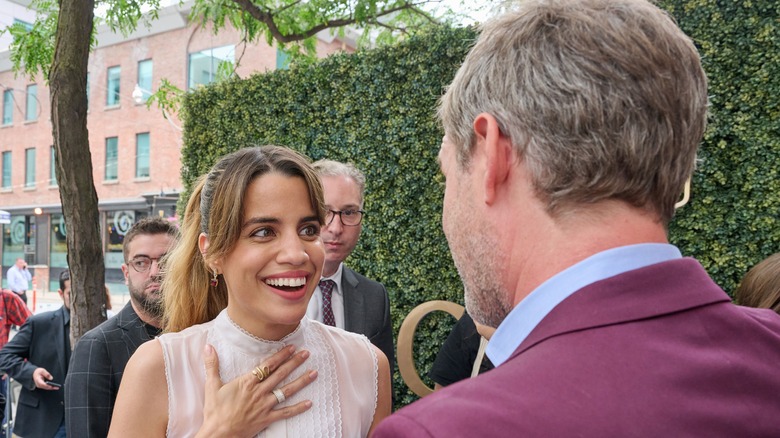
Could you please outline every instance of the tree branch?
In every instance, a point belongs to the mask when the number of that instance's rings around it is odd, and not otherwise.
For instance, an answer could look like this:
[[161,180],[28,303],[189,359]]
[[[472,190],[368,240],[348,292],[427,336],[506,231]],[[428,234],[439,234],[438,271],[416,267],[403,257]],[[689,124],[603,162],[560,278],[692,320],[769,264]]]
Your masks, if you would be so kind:
[[[252,17],[266,25],[273,39],[281,43],[286,43],[304,40],[313,36],[322,30],[347,26],[359,22],[353,16],[331,20],[315,25],[308,29],[302,32],[285,35],[279,29],[275,21],[275,13],[262,10],[250,0],[233,0],[236,4],[252,16]],[[381,24],[377,20],[378,18],[403,10],[410,9],[423,16],[430,21],[436,22],[430,17],[424,13],[412,2],[405,2],[400,5],[392,8],[381,11],[373,17],[367,22],[392,29],[393,27]],[[279,11],[283,11],[293,5],[288,5]]]

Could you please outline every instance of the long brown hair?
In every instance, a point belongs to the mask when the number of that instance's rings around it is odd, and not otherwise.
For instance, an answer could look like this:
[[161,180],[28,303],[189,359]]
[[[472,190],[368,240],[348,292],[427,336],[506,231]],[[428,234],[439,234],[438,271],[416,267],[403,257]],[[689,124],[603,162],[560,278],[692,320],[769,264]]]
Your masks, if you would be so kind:
[[[162,290],[164,303],[163,328],[165,332],[177,332],[191,326],[213,320],[228,304],[228,294],[224,281],[219,281],[216,287],[210,287],[211,274],[208,267],[211,262],[230,253],[238,240],[241,228],[245,192],[250,183],[256,178],[272,172],[303,178],[308,188],[312,208],[317,214],[320,223],[324,224],[324,209],[323,190],[320,181],[307,158],[293,150],[277,146],[261,146],[244,148],[225,156],[214,165],[210,172],[197,180],[186,207],[181,224],[181,236],[176,246],[168,255],[163,276]],[[200,233],[208,234],[210,243],[207,253],[201,255],[198,244]]]
[[735,293],[735,303],[750,307],[771,309],[780,314],[780,253],[775,253],[753,267],[744,277]]

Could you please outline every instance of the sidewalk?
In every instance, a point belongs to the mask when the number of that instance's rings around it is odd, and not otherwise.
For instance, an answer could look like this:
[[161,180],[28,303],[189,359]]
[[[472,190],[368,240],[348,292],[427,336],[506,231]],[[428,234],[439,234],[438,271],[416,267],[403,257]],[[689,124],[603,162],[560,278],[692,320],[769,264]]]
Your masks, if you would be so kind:
[[[28,293],[28,306],[34,314],[48,311],[55,310],[62,306],[63,301],[58,292],[56,290],[47,292],[36,291],[33,293]],[[129,295],[126,293],[111,293],[112,312],[116,313],[123,308],[125,304],[129,301]]]

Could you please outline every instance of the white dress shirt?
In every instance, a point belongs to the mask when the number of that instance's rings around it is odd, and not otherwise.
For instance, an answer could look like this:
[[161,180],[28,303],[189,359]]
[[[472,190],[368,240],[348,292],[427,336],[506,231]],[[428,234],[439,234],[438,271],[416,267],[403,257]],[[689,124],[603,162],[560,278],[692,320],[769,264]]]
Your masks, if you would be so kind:
[[[336,271],[332,276],[326,277],[322,277],[319,281],[328,279],[335,282],[331,298],[331,304],[336,326],[337,328],[345,329],[344,304],[344,298],[341,284],[343,269],[343,263],[341,263]],[[323,322],[323,318],[322,301],[323,303],[322,291],[318,285],[311,298],[307,309],[306,316],[310,319]]]

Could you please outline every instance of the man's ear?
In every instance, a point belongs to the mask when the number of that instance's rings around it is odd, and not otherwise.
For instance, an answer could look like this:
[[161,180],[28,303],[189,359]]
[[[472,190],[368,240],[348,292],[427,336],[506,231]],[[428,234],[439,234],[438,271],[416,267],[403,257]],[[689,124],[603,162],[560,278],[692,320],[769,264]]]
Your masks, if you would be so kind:
[[476,137],[477,143],[482,145],[485,161],[484,187],[485,191],[485,203],[490,205],[495,201],[497,189],[507,180],[512,163],[512,146],[511,139],[503,134],[496,119],[491,114],[485,113],[481,113],[476,118],[473,125]]
[[121,269],[123,273],[124,279],[124,283],[127,285],[128,280],[129,268],[126,263],[124,263],[121,265]]

